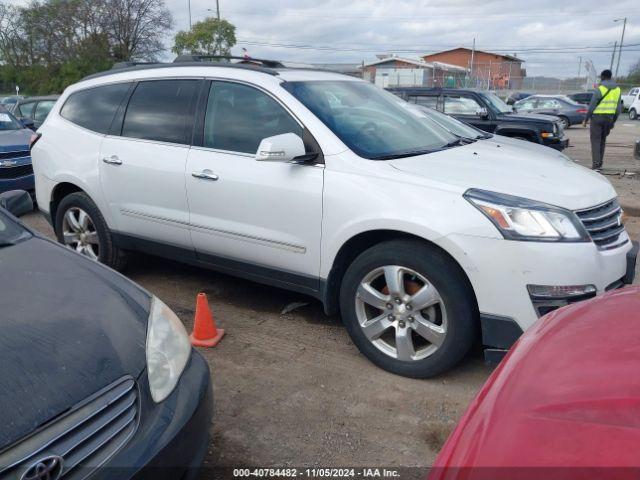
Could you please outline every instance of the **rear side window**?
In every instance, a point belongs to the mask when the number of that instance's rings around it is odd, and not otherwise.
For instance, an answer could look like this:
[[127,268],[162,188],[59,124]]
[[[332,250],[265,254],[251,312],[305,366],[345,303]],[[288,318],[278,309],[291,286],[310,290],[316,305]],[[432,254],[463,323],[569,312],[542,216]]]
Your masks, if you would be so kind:
[[52,101],[46,100],[48,101],[40,101],[37,106],[33,115],[33,119],[38,122],[44,122],[44,121],[53,107],[56,101]]
[[261,141],[265,138],[286,133],[294,133],[303,138],[303,129],[285,109],[275,100],[266,94],[253,87],[234,83],[214,82],[211,87],[207,105],[204,129],[204,137],[203,146],[216,149],[242,153],[255,154]]
[[151,81],[140,82],[133,93],[128,105],[123,124],[122,135],[126,137],[183,144],[189,144],[194,119],[193,108],[193,101],[201,80],[155,80]]
[[428,107],[433,109],[437,109],[438,103],[438,96],[413,95],[409,97],[409,102]]
[[76,92],[70,95],[62,108],[60,113],[62,117],[80,126],[95,132],[103,134],[107,134],[115,113],[130,87],[130,84],[123,83],[96,87]]

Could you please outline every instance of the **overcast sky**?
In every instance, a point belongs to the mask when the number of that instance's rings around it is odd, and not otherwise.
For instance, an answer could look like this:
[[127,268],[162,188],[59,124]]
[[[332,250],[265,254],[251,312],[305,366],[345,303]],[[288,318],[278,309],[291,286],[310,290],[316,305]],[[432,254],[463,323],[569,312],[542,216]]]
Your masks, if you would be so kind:
[[[471,48],[474,36],[478,49],[514,54],[524,59],[528,76],[542,75],[566,78],[577,76],[579,61],[591,60],[598,72],[610,65],[614,41],[620,41],[622,22],[613,21],[627,16],[627,25],[619,74],[626,74],[632,64],[640,59],[640,2],[636,0],[617,0],[613,2],[598,0],[581,0],[570,2],[557,0],[249,0],[219,0],[222,17],[235,24],[238,42],[232,53],[239,54],[244,46],[252,56],[308,63],[334,63],[372,61],[377,53],[396,53],[402,56],[417,58],[422,54],[462,46]],[[189,0],[164,0],[175,18],[175,31],[189,29]],[[216,0],[190,0],[193,23],[214,14]],[[8,0],[9,4],[25,4],[28,0]],[[168,49],[175,32],[167,36]]]
[[[236,25],[238,43],[233,52],[240,54],[240,47],[246,47],[252,56],[293,61],[334,63],[367,61],[375,59],[375,53],[396,52],[401,56],[417,57],[421,54],[461,46],[471,47],[474,36],[478,49],[515,53],[526,61],[527,74],[566,77],[577,76],[579,57],[592,60],[598,71],[609,67],[614,40],[620,41],[622,22],[614,23],[615,18],[628,17],[624,43],[628,46],[621,59],[620,74],[626,73],[632,63],[640,59],[640,3],[636,0],[618,0],[614,3],[595,0],[564,2],[557,0],[457,0],[437,1],[419,0],[219,0],[222,17]],[[177,30],[189,28],[188,10],[189,0],[165,0],[174,15]],[[214,14],[206,9],[215,9],[215,0],[190,0],[193,22]]]

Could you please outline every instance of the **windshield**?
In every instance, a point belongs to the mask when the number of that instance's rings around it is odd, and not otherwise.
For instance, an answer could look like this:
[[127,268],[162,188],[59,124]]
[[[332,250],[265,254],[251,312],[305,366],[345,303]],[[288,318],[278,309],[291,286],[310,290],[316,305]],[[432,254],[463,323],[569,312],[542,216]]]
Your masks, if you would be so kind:
[[425,117],[420,111],[402,106],[394,95],[366,82],[352,81],[303,81],[301,82],[288,82],[282,85],[308,108],[337,136],[353,151],[360,156],[369,159],[389,159],[428,153],[452,146],[458,138],[439,125],[432,122],[425,122]]
[[27,231],[18,224],[11,220],[5,215],[0,208],[0,248],[11,245],[18,240],[24,237]]
[[455,135],[462,137],[471,139],[484,138],[490,138],[491,135],[456,119],[439,111],[422,106],[418,106],[428,117]]
[[0,131],[13,130],[18,130],[23,129],[23,126],[9,113],[0,111]]
[[511,106],[507,105],[505,102],[492,92],[482,92],[480,95],[492,106],[494,110],[498,111],[500,113],[512,113],[513,110]]

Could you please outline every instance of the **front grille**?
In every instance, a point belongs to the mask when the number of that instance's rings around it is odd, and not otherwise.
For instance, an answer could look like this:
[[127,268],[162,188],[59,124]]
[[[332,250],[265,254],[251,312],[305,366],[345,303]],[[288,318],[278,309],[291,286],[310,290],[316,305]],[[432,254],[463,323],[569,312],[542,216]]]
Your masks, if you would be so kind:
[[30,154],[29,150],[18,150],[20,151],[0,152],[0,161],[5,160],[19,158],[29,157],[31,155]]
[[14,179],[34,174],[32,164],[28,164],[26,165],[7,167],[0,167],[0,179]]
[[581,221],[593,241],[599,249],[604,250],[613,249],[625,244],[629,241],[627,236],[623,234],[625,231],[622,221],[622,210],[616,198],[603,204],[588,209],[580,210],[575,212]]
[[20,478],[35,464],[45,457],[56,456],[62,458],[62,469],[61,478],[68,480],[80,480],[87,477],[125,444],[136,430],[138,417],[138,396],[135,381],[128,376],[117,381],[94,395],[59,418],[51,422],[24,440],[12,446],[0,454],[0,480],[6,480]]

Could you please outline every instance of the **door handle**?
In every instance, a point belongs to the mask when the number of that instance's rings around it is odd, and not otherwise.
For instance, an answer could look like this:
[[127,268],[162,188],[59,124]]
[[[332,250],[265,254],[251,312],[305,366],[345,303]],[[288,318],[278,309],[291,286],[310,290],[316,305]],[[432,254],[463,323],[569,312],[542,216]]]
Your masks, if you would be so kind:
[[110,155],[112,156],[104,157],[102,160],[104,163],[112,165],[120,165],[123,163],[122,162],[117,155]]
[[211,170],[207,169],[204,170],[200,172],[193,172],[192,175],[195,178],[212,181],[216,181],[219,179],[218,175],[214,174]]

